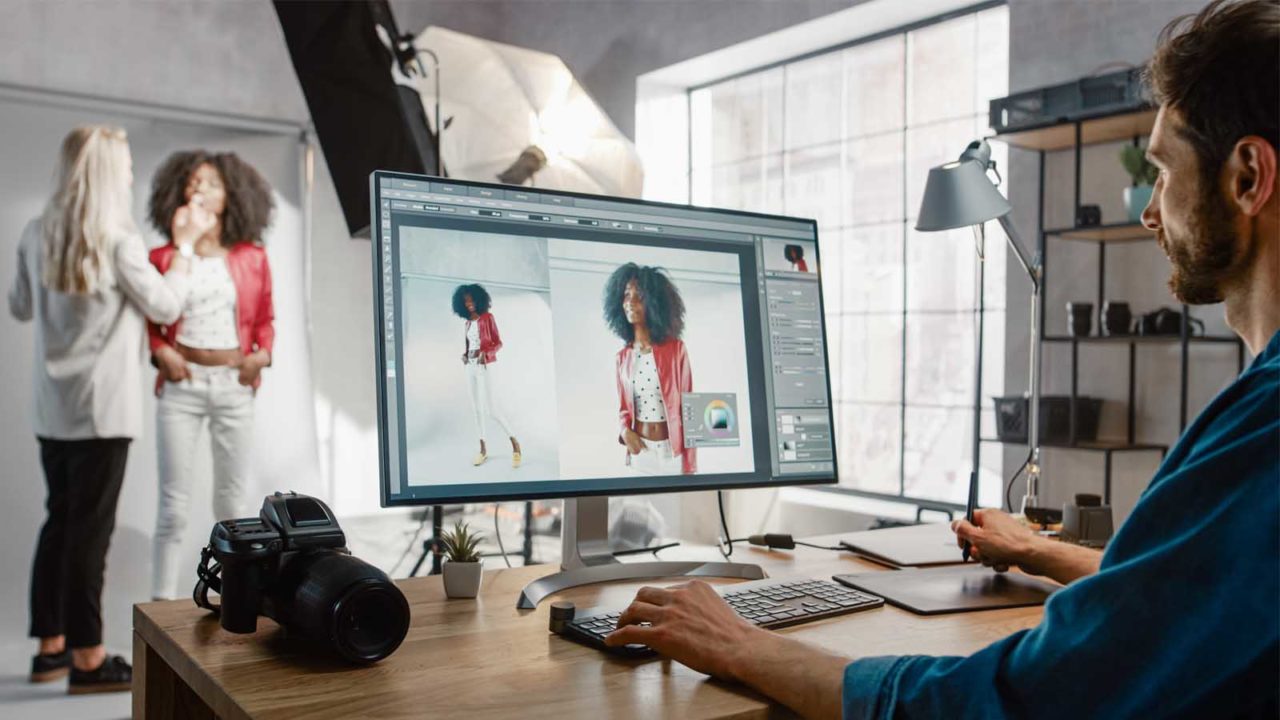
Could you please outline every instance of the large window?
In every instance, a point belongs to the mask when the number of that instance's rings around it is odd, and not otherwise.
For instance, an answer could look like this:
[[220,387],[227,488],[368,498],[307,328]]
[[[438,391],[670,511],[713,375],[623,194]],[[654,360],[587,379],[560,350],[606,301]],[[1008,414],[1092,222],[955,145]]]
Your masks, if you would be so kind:
[[[1008,14],[1005,5],[987,7],[870,38],[690,90],[690,186],[692,203],[815,218],[819,222],[842,486],[860,493],[948,503],[964,503],[971,458],[977,260],[971,231],[919,235],[913,228],[928,168],[955,158],[970,140],[988,134],[988,100],[1007,94]],[[988,240],[985,287],[986,316],[983,393],[986,405],[1003,390],[1005,251],[997,229]],[[999,492],[999,453],[993,445],[984,456],[983,497]],[[1005,168],[1003,148],[996,144],[997,162]]]

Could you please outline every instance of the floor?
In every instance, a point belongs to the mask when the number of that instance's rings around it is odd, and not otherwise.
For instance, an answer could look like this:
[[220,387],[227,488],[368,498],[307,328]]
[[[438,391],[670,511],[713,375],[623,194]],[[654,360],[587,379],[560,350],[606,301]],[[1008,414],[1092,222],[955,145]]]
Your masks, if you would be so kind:
[[[7,720],[46,720],[53,717],[62,720],[118,720],[131,717],[131,699],[129,693],[118,693],[81,696],[68,696],[66,680],[40,684],[30,684],[27,679],[31,654],[34,650],[34,642],[23,641],[10,643],[0,646],[0,715]],[[129,648],[108,648],[112,652],[129,655]]]

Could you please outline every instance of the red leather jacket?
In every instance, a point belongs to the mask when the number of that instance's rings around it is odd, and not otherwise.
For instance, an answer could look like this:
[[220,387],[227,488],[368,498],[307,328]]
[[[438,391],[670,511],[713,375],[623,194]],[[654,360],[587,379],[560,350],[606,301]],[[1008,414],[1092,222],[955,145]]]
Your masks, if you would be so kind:
[[[480,346],[478,349],[485,364],[491,364],[495,362],[497,353],[503,346],[493,315],[489,311],[480,315],[476,321],[479,327]],[[469,354],[473,349],[468,346],[465,351]],[[468,329],[472,321],[468,320]]]
[[[681,405],[681,393],[693,391],[692,374],[686,347],[680,339],[672,339],[653,345],[652,349],[661,387],[664,409],[667,419],[669,441],[673,455],[681,456],[683,474],[692,474],[696,472],[696,449],[684,447]],[[632,428],[635,414],[633,381],[636,352],[629,343],[617,353],[617,384],[620,402],[619,418],[620,428],[618,442],[622,442],[621,431]]]
[[[237,291],[237,330],[242,352],[246,355],[260,349],[272,353],[274,338],[274,314],[272,294],[272,279],[266,251],[259,245],[249,242],[240,242],[230,248],[226,257],[228,270]],[[153,354],[162,345],[175,346],[182,319],[165,327],[148,321],[149,346]],[[162,274],[167,272],[177,251],[176,245],[170,244],[150,250],[150,261]],[[165,381],[162,374],[157,374],[156,391],[161,389]],[[260,375],[254,384],[255,390],[261,383]]]

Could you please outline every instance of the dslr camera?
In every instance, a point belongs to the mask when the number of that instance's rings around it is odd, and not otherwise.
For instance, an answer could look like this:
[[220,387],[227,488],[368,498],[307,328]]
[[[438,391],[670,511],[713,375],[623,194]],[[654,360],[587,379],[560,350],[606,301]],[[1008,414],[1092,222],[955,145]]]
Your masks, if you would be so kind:
[[[313,642],[350,662],[371,663],[387,657],[399,647],[407,632],[411,615],[404,595],[381,570],[352,556],[345,546],[345,536],[329,508],[321,500],[300,494],[278,492],[265,498],[259,517],[223,521],[214,524],[208,545],[202,552],[194,598],[197,605],[219,614],[221,627],[233,633],[255,633],[259,614],[275,620],[291,635]],[[212,604],[207,596],[211,589],[221,596],[220,606]]]

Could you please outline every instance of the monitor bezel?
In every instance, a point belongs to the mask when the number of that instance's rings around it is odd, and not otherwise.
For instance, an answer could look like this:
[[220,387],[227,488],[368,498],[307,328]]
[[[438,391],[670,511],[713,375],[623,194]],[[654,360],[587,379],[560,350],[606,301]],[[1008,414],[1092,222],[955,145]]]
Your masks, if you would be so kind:
[[[395,171],[375,170],[370,175],[370,235],[374,298],[375,357],[380,505],[385,508],[608,496],[642,495],[664,493],[828,485],[839,484],[839,454],[835,434],[835,405],[832,397],[828,334],[822,283],[823,266],[817,222],[813,219],[568,191],[501,184]],[[767,481],[751,480],[706,483],[694,487],[674,481],[668,485],[631,488],[583,488],[579,490],[532,491],[482,495],[441,495],[394,498],[390,497],[389,444],[387,433],[393,430],[392,419],[387,416],[384,298],[389,289],[384,287],[381,266],[383,236],[378,216],[381,205],[381,179],[397,179],[422,182],[440,182],[455,185],[503,190],[517,190],[656,208],[722,214],[744,217],[807,223],[812,229],[815,259],[817,263],[819,310],[822,320],[823,362],[826,375],[827,411],[832,430],[832,470],[829,477],[806,476],[794,479],[773,476],[770,466]],[[596,480],[566,480],[561,482],[588,484]]]

